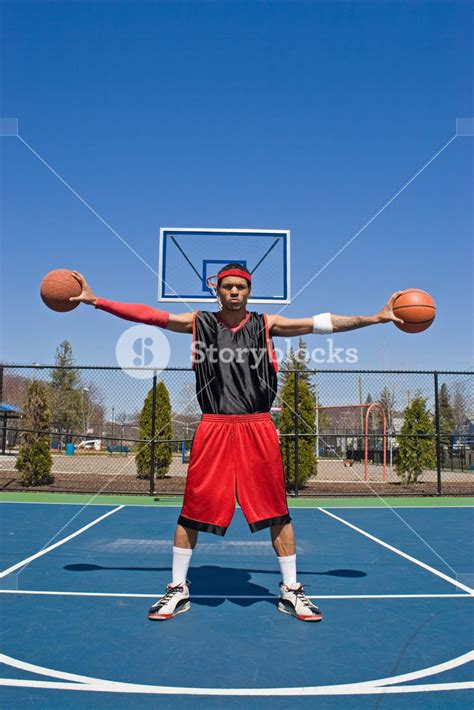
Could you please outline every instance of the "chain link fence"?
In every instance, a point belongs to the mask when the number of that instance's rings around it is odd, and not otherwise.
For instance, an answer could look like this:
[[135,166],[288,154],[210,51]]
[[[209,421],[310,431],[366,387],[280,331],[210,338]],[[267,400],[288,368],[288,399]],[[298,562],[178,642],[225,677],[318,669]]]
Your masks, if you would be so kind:
[[[143,367],[126,371],[117,367],[73,367],[5,365],[0,366],[0,484],[2,491],[16,490],[165,495],[181,495],[184,489],[192,439],[201,415],[196,396],[193,370],[172,368],[157,372]],[[279,433],[289,496],[352,495],[474,495],[474,407],[471,372],[300,370],[279,372],[279,388],[272,412]],[[42,435],[47,437],[52,453],[52,483],[25,487],[16,464],[21,443],[33,432],[29,426],[27,390],[32,381],[43,383],[49,410],[49,423]],[[168,413],[163,420],[162,382],[169,397]],[[136,463],[145,453],[146,469]]]

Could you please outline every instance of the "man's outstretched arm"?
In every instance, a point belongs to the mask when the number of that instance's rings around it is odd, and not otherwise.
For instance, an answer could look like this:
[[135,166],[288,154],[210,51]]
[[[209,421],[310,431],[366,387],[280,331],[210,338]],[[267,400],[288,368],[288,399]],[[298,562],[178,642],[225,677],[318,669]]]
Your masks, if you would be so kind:
[[174,332],[185,333],[192,333],[193,312],[178,314],[172,314],[152,307],[144,304],[132,304],[113,301],[97,297],[83,275],[76,271],[71,272],[83,288],[79,297],[72,297],[68,300],[84,303],[130,321],[143,323],[156,326],[161,327]]
[[300,318],[287,318],[283,316],[268,314],[269,327],[271,336],[300,336],[316,332],[327,333],[334,333],[348,331],[380,323],[395,322],[404,323],[393,314],[393,303],[402,292],[397,290],[390,298],[383,308],[375,314],[370,316],[345,316],[333,314],[324,314],[320,316]]

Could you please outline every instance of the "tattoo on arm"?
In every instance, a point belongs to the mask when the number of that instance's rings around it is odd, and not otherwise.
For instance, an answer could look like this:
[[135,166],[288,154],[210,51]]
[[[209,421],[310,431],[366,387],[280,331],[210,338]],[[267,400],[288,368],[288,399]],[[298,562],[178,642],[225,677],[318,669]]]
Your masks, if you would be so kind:
[[333,325],[333,332],[342,332],[357,329],[378,323],[379,321],[376,316],[342,316],[331,314],[331,318]]

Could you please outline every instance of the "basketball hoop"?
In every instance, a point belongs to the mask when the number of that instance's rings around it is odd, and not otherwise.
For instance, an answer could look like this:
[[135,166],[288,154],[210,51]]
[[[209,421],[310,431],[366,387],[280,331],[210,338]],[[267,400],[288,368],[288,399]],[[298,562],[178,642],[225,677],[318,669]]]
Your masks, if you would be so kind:
[[222,310],[222,305],[217,291],[218,285],[218,275],[213,275],[215,276],[211,276],[206,279],[206,284],[207,286],[212,292],[217,301],[220,310]]
[[207,278],[206,283],[207,286],[214,291],[218,290],[217,289],[218,283],[218,277],[216,274],[215,276],[211,276]]

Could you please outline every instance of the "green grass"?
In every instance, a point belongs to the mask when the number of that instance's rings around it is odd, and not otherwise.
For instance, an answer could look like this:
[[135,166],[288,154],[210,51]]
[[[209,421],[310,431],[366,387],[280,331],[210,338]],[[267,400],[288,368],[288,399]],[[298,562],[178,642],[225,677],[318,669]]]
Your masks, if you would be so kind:
[[[119,495],[106,495],[34,492],[0,492],[0,502],[48,503],[124,505],[180,506],[182,502],[182,497],[162,497]],[[395,507],[403,507],[474,506],[474,497],[439,497],[435,496],[425,497],[398,497],[376,498],[372,497],[316,498],[288,498],[289,508],[308,507]]]

